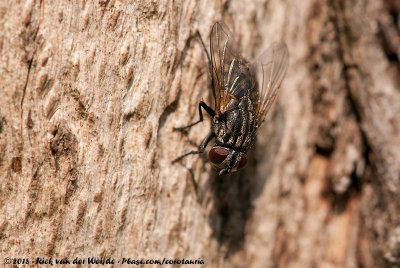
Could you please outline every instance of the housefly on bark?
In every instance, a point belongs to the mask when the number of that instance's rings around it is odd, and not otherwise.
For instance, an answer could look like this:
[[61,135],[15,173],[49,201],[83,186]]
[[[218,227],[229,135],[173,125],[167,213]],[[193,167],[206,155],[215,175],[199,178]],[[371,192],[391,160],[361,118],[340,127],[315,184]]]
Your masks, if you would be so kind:
[[208,58],[212,82],[212,88],[215,105],[214,110],[201,100],[199,104],[199,120],[187,126],[173,129],[183,131],[203,121],[202,107],[209,114],[212,119],[210,134],[206,137],[197,150],[186,153],[172,162],[176,162],[189,155],[203,153],[208,143],[215,137],[215,144],[209,152],[209,158],[214,168],[222,175],[237,171],[245,166],[247,162],[247,152],[255,141],[257,130],[264,121],[265,117],[278,95],[279,87],[287,69],[289,56],[287,47],[284,42],[275,42],[251,64],[238,53],[233,34],[223,22],[216,22],[213,27],[210,36],[210,56],[200,36],[200,39]]

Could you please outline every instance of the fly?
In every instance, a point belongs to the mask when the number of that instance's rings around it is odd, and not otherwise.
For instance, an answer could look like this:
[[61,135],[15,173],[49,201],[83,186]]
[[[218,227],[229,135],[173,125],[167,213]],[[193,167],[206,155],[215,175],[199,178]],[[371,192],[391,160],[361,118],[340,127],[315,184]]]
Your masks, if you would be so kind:
[[203,121],[202,108],[208,113],[212,120],[210,133],[201,144],[198,150],[189,152],[177,158],[173,162],[178,161],[189,155],[203,153],[207,145],[214,138],[216,143],[209,152],[209,159],[215,169],[222,175],[237,171],[244,167],[247,162],[247,152],[255,141],[257,130],[263,122],[267,113],[278,96],[279,88],[287,69],[289,56],[287,47],[284,42],[275,42],[251,64],[239,54],[233,34],[223,22],[216,22],[213,27],[210,36],[210,56],[201,38],[202,45],[207,54],[212,81],[212,90],[215,103],[214,110],[201,100],[199,106],[199,120],[187,126],[173,129],[183,131]]

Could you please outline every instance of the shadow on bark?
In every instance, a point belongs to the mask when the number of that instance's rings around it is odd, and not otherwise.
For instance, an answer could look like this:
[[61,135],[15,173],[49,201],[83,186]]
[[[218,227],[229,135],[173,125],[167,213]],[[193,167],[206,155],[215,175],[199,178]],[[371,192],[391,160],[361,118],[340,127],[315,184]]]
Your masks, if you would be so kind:
[[253,203],[262,192],[265,185],[273,169],[274,161],[282,141],[284,126],[283,112],[279,110],[270,121],[265,123],[270,125],[265,129],[259,129],[258,138],[262,135],[269,141],[264,144],[258,142],[253,148],[249,150],[247,155],[249,159],[247,167],[241,171],[227,176],[220,176],[214,172],[210,176],[210,188],[213,207],[209,217],[209,223],[213,230],[213,235],[217,240],[222,248],[226,249],[225,253],[228,257],[243,248],[247,221],[251,218],[253,210]]

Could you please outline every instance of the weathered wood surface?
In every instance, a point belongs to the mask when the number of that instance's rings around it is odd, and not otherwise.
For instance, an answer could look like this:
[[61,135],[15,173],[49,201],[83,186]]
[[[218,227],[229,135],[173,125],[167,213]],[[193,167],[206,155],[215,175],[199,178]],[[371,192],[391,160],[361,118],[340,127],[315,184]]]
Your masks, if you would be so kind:
[[[398,1],[355,0],[255,1],[28,1],[1,1],[0,9],[0,257],[52,257],[66,258],[100,256],[118,259],[125,257],[141,259],[204,259],[206,267],[396,267],[400,262],[400,81],[400,29]],[[175,165],[171,160],[198,145],[209,131],[209,121],[194,127],[186,135],[171,130],[197,119],[197,103],[202,99],[209,101],[209,78],[205,56],[195,36],[197,29],[206,40],[212,26],[217,20],[223,20],[234,28],[244,55],[252,58],[275,40],[285,40],[290,50],[290,64],[277,105],[259,132],[256,148],[249,154],[250,162],[245,170],[230,177],[216,177],[205,157],[190,156]]]

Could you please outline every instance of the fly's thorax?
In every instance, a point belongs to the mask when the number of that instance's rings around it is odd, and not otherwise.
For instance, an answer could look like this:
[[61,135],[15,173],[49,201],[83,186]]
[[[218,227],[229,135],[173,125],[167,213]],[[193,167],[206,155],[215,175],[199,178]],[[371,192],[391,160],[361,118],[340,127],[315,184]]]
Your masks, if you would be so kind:
[[257,126],[254,109],[254,106],[249,96],[244,96],[236,103],[238,104],[222,114],[218,114],[213,118],[212,125],[212,130],[215,135],[215,140],[217,145],[233,149],[245,153],[250,147],[255,137]]

